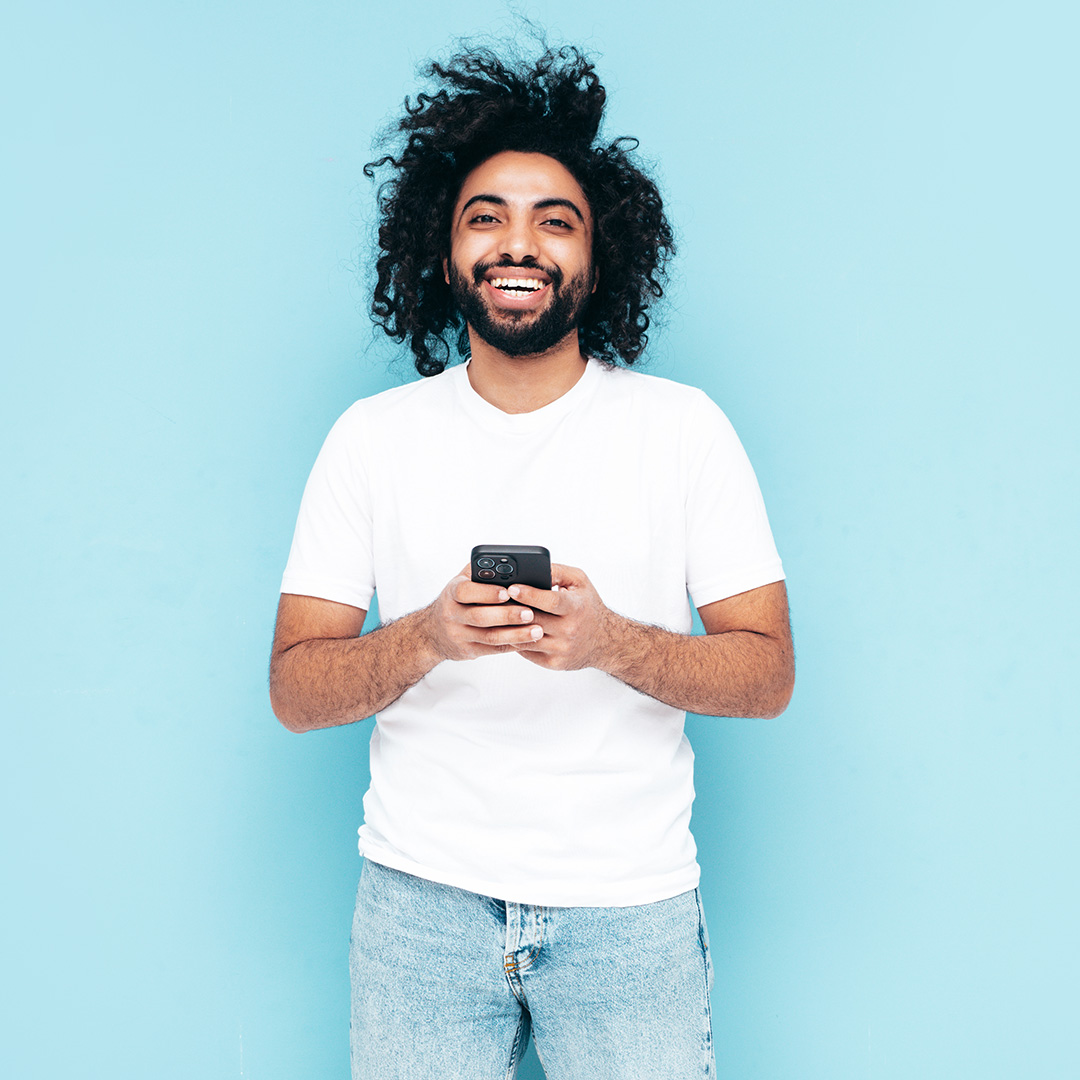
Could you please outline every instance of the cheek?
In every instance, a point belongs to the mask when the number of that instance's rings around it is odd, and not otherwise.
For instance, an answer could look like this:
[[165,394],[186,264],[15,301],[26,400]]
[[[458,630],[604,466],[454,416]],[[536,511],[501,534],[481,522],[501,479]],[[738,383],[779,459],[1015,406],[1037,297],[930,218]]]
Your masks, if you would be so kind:
[[483,259],[485,252],[480,246],[465,239],[454,242],[448,259],[444,259],[444,271],[448,277],[451,265],[459,275],[471,280],[473,269],[477,263]]

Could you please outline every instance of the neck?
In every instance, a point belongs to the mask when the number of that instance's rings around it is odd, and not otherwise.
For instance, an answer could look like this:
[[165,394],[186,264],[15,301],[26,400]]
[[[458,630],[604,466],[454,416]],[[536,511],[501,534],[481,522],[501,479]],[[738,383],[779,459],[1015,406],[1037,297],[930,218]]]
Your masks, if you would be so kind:
[[468,368],[469,383],[479,396],[506,413],[522,413],[534,411],[556,400],[572,388],[585,372],[586,359],[581,352],[576,328],[557,345],[543,353],[524,356],[510,356],[490,346],[469,327],[471,358]]

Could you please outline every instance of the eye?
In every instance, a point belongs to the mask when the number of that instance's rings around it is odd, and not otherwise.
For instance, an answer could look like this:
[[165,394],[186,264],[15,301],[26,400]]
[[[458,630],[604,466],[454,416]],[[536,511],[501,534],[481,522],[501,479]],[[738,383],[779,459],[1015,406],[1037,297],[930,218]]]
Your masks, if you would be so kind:
[[556,217],[546,219],[541,223],[542,225],[555,227],[561,229],[568,229],[572,228],[570,223],[562,219]]
[[481,212],[470,218],[470,224],[484,224],[495,223],[498,219],[493,215],[486,212]]

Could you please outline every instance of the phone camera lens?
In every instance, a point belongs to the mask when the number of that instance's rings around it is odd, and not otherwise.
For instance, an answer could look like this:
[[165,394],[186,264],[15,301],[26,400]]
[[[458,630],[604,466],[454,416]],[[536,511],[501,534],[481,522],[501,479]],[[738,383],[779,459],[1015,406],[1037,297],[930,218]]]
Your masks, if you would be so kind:
[[480,569],[477,574],[478,578],[487,580],[495,577],[495,571],[491,569]]
[[495,566],[495,561],[490,558],[484,557],[476,560],[477,567],[482,568],[491,568]]
[[510,577],[514,572],[514,565],[508,562],[500,562],[495,568],[498,574],[503,577]]

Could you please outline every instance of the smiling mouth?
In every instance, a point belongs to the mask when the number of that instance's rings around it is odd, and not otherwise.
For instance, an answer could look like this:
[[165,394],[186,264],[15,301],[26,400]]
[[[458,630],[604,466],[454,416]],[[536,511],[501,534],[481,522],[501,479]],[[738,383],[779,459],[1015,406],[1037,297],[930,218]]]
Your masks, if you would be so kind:
[[521,297],[534,293],[545,287],[549,283],[538,278],[519,278],[493,277],[486,280],[492,288],[501,292],[508,296]]

